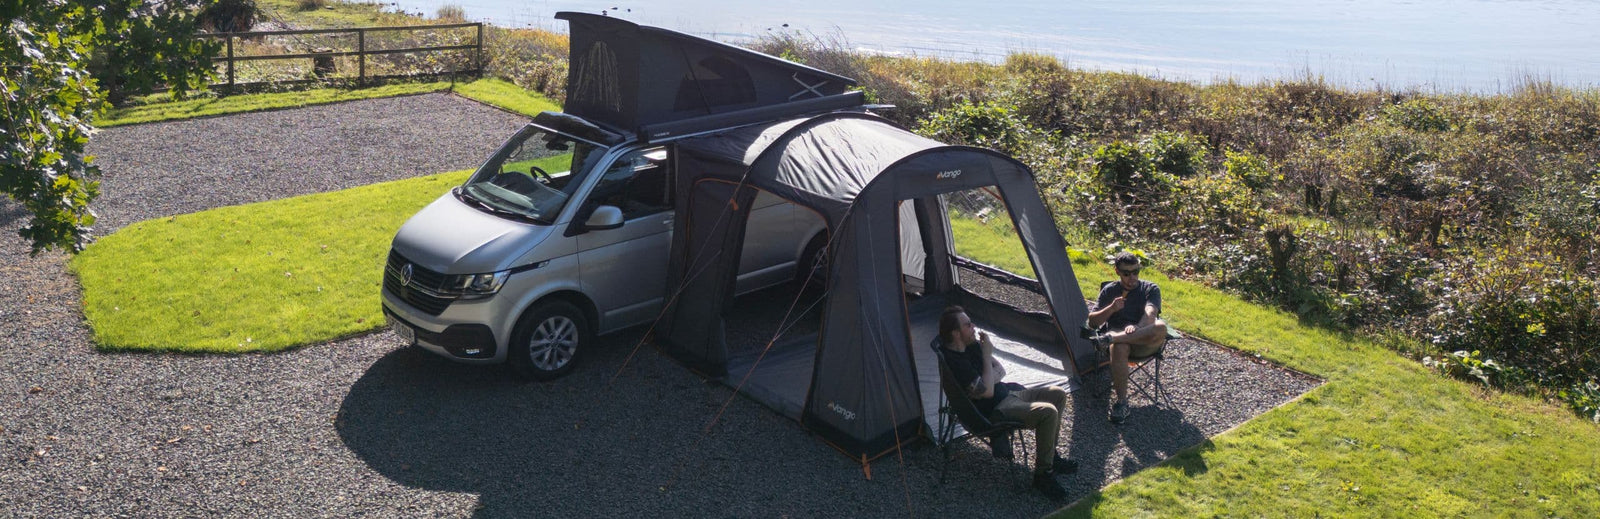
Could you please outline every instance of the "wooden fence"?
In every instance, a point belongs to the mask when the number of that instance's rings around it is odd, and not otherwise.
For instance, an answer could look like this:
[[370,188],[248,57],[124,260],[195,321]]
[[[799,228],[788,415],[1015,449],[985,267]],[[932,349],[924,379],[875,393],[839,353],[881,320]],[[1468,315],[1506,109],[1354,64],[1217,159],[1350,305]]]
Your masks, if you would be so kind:
[[[335,29],[263,31],[201,34],[205,37],[226,39],[225,55],[214,58],[214,62],[226,62],[226,82],[214,84],[210,86],[232,88],[256,85],[310,82],[319,80],[269,81],[236,83],[236,63],[245,61],[313,59],[314,68],[319,68],[316,60],[326,60],[327,66],[332,67],[332,58],[353,56],[357,58],[357,82],[365,82],[370,79],[405,77],[410,75],[367,75],[367,56],[413,53],[475,50],[471,68],[463,70],[451,70],[449,74],[466,74],[481,75],[483,69],[484,23],[459,23],[453,24]],[[273,36],[310,35],[323,35],[327,34],[354,34],[356,38],[356,50],[330,50],[318,52],[240,56],[235,56],[235,40]],[[469,27],[476,29],[475,42],[470,44],[430,46],[372,50],[367,49],[367,33],[383,32],[456,29]]]

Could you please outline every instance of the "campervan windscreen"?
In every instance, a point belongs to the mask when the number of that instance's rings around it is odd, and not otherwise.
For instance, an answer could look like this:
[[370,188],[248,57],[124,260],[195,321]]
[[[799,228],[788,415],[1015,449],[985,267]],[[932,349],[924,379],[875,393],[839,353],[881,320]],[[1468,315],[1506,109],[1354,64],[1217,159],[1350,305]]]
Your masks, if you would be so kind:
[[604,146],[535,125],[528,125],[510,140],[460,188],[454,191],[457,198],[481,210],[504,217],[544,225],[551,224],[582,183],[585,176],[608,149]]

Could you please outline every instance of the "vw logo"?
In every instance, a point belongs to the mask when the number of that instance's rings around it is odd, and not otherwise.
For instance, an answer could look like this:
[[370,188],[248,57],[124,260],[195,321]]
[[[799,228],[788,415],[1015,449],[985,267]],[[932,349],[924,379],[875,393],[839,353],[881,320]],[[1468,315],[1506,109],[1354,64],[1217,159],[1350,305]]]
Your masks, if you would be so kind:
[[408,287],[412,282],[414,273],[413,264],[407,263],[400,269],[400,279],[402,287]]

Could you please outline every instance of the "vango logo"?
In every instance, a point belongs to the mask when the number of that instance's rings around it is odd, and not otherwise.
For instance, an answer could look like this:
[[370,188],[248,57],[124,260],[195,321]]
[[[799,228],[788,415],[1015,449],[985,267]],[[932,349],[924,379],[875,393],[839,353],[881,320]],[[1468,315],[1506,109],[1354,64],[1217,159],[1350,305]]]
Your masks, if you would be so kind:
[[954,170],[944,171],[937,173],[936,178],[941,180],[950,179],[954,179],[958,177],[962,174],[962,170]]
[[856,413],[852,412],[841,406],[840,406],[833,402],[829,402],[827,406],[830,410],[840,414],[844,419],[852,421],[856,418]]

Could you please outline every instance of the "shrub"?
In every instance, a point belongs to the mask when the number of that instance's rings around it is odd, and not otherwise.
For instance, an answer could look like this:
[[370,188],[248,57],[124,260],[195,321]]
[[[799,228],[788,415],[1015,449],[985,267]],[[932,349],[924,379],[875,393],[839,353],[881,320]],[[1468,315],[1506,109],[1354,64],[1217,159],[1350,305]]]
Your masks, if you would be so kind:
[[260,11],[253,0],[219,0],[203,8],[197,15],[197,25],[200,30],[208,32],[243,32],[250,31],[260,15]]
[[1574,269],[1590,268],[1599,260],[1600,248],[1597,244],[1597,232],[1600,228],[1600,165],[1596,165],[1590,171],[1581,173],[1565,170],[1558,170],[1539,175],[1542,181],[1530,186],[1511,205],[1516,208],[1513,227],[1519,229],[1535,229],[1548,239],[1548,246],[1571,263]]
[[1447,375],[1465,379],[1475,379],[1486,385],[1501,384],[1509,378],[1514,378],[1510,374],[1515,372],[1516,368],[1504,366],[1492,359],[1484,358],[1479,350],[1470,351],[1458,350],[1436,360],[1429,356],[1423,358],[1423,364],[1436,369]]
[[1044,54],[1025,52],[1013,52],[1008,54],[1003,65],[1004,69],[1009,73],[1021,75],[1038,74],[1058,74],[1066,72],[1066,68],[1056,57]]
[[1582,383],[1576,383],[1569,387],[1558,391],[1557,396],[1568,403],[1579,414],[1587,417],[1595,423],[1600,424],[1600,383],[1595,379],[1591,379]]
[[1423,186],[1417,174],[1419,166],[1431,160],[1432,142],[1413,132],[1387,125],[1359,123],[1349,127],[1333,138],[1333,145],[1341,148],[1338,160],[1342,174],[1347,176],[1353,184],[1363,191],[1369,192],[1377,199],[1398,197],[1416,200],[1424,199]]
[[1346,125],[1356,120],[1361,112],[1374,102],[1370,93],[1354,92],[1338,88],[1328,84],[1323,78],[1309,75],[1302,78],[1274,83],[1268,88],[1257,88],[1253,96],[1264,101],[1268,111],[1274,118],[1291,124],[1290,129],[1297,131],[1331,128]]
[[1119,140],[1096,148],[1093,154],[1095,170],[1101,182],[1110,187],[1115,191],[1125,191],[1149,183],[1154,172],[1151,162],[1137,146]]
[[328,4],[328,0],[296,0],[296,7],[302,11],[321,9],[325,8]]
[[1193,177],[1179,181],[1176,194],[1172,198],[1178,218],[1178,227],[1192,236],[1200,236],[1204,233],[1219,233],[1237,236],[1244,231],[1260,227],[1266,214],[1250,188],[1233,175],[1223,173]]
[[1227,176],[1236,180],[1243,185],[1253,191],[1261,191],[1282,177],[1273,172],[1265,159],[1246,152],[1229,152],[1225,154],[1224,168]]
[[1441,132],[1450,130],[1453,126],[1448,114],[1427,98],[1414,98],[1401,103],[1385,106],[1382,111],[1382,117],[1388,123],[1415,131],[1424,132]]
[[947,109],[936,112],[922,123],[919,133],[934,139],[996,149],[1008,152],[1014,151],[1027,139],[1030,132],[1026,124],[1008,108],[994,104],[963,101]]
[[1545,237],[1530,233],[1465,259],[1437,280],[1438,300],[1427,321],[1433,330],[1430,341],[1441,351],[1482,351],[1484,356],[1528,371],[1531,381],[1549,387],[1566,387],[1600,377],[1600,290],[1594,278],[1575,273],[1545,247]]
[[1299,192],[1301,201],[1306,213],[1314,215],[1338,216],[1339,212],[1338,201],[1340,189],[1344,186],[1343,177],[1338,174],[1340,166],[1337,150],[1323,146],[1319,139],[1305,139],[1312,142],[1305,142],[1292,154],[1280,163],[1284,178],[1288,180],[1288,189]]
[[1141,146],[1151,159],[1156,170],[1179,177],[1189,177],[1205,171],[1207,151],[1204,143],[1192,135],[1180,132],[1159,131],[1142,141]]

